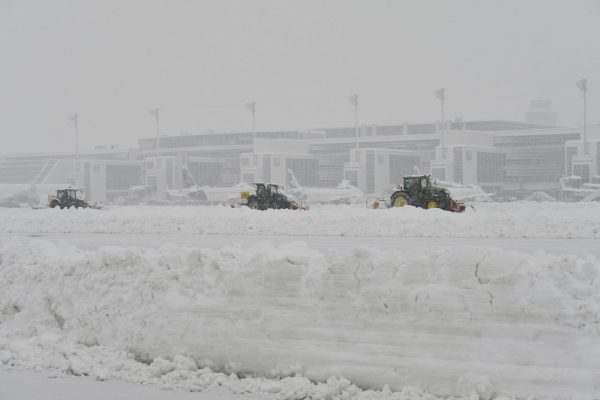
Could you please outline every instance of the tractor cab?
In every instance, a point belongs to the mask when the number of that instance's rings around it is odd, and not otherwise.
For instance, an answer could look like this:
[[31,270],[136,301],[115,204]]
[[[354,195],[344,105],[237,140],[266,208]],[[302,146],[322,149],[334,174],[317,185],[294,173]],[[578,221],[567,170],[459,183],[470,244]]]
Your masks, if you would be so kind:
[[279,194],[279,186],[275,184],[255,183],[256,189],[256,195],[264,201],[269,201],[273,196],[274,195]]
[[418,202],[425,189],[432,188],[430,177],[426,175],[422,176],[408,176],[403,178],[403,189],[413,202]]
[[[77,194],[77,190],[73,189],[65,189],[63,190],[57,190],[57,194],[56,197],[62,201],[73,200],[74,200],[78,198]],[[81,198],[81,196],[78,197]]]
[[409,176],[403,178],[404,182],[404,188],[406,191],[417,192],[421,190],[426,188],[431,187],[430,177],[426,175],[422,176]]

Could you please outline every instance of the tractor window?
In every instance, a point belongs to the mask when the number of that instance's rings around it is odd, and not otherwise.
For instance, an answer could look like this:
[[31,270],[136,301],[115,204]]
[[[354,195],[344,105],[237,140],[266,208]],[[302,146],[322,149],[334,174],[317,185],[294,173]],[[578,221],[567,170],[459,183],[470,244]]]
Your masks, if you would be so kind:
[[428,187],[429,186],[428,184],[428,180],[426,178],[422,178],[424,179],[421,179],[421,187],[424,188]]
[[272,194],[276,194],[280,192],[278,192],[278,187],[274,185],[269,188],[271,188],[271,192]]
[[57,197],[61,200],[63,199],[65,194],[64,191],[57,191]]

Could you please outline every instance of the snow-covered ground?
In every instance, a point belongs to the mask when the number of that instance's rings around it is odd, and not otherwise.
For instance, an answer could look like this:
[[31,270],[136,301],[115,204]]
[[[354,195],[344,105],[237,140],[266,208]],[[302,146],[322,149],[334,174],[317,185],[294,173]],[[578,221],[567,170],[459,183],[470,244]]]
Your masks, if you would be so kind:
[[316,236],[232,235],[211,235],[174,233],[170,234],[150,233],[136,234],[128,233],[113,234],[72,232],[68,233],[0,233],[0,245],[16,238],[27,241],[43,239],[58,242],[66,242],[82,249],[95,250],[105,246],[126,246],[158,248],[165,244],[170,243],[188,247],[219,248],[228,245],[248,247],[264,242],[280,245],[296,241],[305,243],[308,247],[325,252],[349,252],[358,247],[367,247],[382,250],[404,250],[418,248],[434,248],[445,247],[462,248],[466,247],[497,248],[534,254],[539,251],[559,255],[575,255],[584,256],[591,254],[600,258],[600,239],[578,238],[529,238],[525,240],[521,238],[463,238],[417,237]]
[[34,372],[12,368],[7,368],[0,365],[0,399],[5,400],[135,400],[139,399],[150,400],[276,400],[276,397],[267,395],[263,393],[234,393],[227,389],[219,386],[199,392],[193,392],[181,390],[165,390],[156,386],[135,384],[117,380],[100,381],[90,377],[52,374],[49,379],[47,372]]
[[266,393],[281,399],[313,398],[425,399],[456,394],[467,398],[475,392],[485,399],[506,395],[593,399],[600,390],[600,262],[595,256],[532,254],[477,247],[388,250],[358,248],[342,255],[312,249],[299,242],[277,246],[265,243],[248,247],[190,248],[170,244],[159,248],[109,247],[85,251],[63,243],[16,240],[3,244],[0,250],[0,363],[8,366],[148,384],[187,390],[205,390],[219,385],[237,393]]
[[[202,391],[204,398],[277,399],[435,399],[437,395],[488,399],[503,396],[597,399],[600,388],[600,203],[537,203],[482,203],[462,214],[412,208],[375,210],[354,206],[324,206],[305,211],[257,211],[224,207],[112,207],[102,210],[0,209],[0,398],[30,397],[23,383],[42,379],[21,370],[57,375],[68,388],[104,385],[101,390],[134,396],[142,389],[122,382],[140,383],[182,391]],[[166,398],[154,388],[138,395],[147,398]],[[67,398],[61,390],[53,390],[55,398]],[[41,382],[51,390],[54,380]],[[63,375],[88,377],[66,379]]]
[[359,206],[320,206],[307,211],[271,210],[260,212],[246,208],[233,208],[218,206],[181,206],[177,207],[141,206],[116,206],[101,210],[19,209],[0,209],[0,233],[82,232],[87,233],[166,233],[289,236],[298,235],[321,236],[378,236],[462,238],[466,237],[507,238],[600,238],[600,203],[547,203],[519,202],[515,203],[479,203],[462,214],[458,214],[437,210],[427,210],[411,207],[374,210]]

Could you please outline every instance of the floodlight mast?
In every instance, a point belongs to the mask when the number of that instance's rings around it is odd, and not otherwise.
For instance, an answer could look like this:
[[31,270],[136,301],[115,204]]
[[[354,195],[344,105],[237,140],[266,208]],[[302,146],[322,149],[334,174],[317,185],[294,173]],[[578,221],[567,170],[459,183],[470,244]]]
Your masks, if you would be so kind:
[[353,105],[355,114],[355,148],[357,152],[358,150],[359,145],[358,142],[359,138],[358,129],[358,98],[359,98],[358,94],[354,94],[348,97],[348,101]]
[[587,118],[586,114],[587,108],[587,79],[584,78],[577,82],[577,86],[582,93],[583,99],[583,135],[582,133],[583,150],[586,155],[589,153],[589,149],[587,145],[587,139],[586,135],[587,125]]
[[160,139],[159,135],[160,127],[160,110],[159,108],[155,108],[148,111],[155,118],[156,128],[156,153],[157,163],[160,156]]
[[78,114],[73,114],[68,117],[71,123],[72,122],[73,123],[75,131],[75,150],[76,160],[79,160],[79,150],[78,139],[79,135],[78,120]]
[[252,101],[246,103],[246,107],[249,112],[251,113],[252,121],[252,128],[253,146],[255,149],[256,135],[255,122],[256,122],[255,118],[256,114],[256,101],[252,100]]
[[440,88],[434,92],[435,96],[437,97],[441,104],[441,135],[440,142],[442,154],[442,158],[444,159],[446,158],[445,139],[445,88]]

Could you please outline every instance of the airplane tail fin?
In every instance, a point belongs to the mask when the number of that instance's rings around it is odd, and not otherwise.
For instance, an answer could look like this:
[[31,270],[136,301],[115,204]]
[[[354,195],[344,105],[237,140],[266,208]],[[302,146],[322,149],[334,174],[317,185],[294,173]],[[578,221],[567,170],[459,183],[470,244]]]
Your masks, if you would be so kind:
[[198,186],[196,182],[192,176],[188,168],[187,167],[183,167],[182,169],[183,179],[184,188],[188,188],[196,186]]
[[289,189],[297,189],[301,188],[301,186],[298,182],[292,170],[288,168],[287,173],[287,185]]

